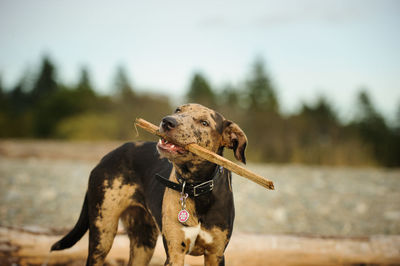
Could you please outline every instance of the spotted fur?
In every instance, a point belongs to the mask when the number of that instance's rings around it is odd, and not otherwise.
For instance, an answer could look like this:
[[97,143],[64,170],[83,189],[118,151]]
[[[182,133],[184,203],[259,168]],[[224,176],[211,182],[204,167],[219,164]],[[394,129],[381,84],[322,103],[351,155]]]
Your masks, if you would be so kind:
[[174,144],[145,142],[127,143],[106,155],[91,172],[88,188],[81,213],[76,225],[66,236],[52,246],[52,250],[61,250],[73,246],[89,228],[89,250],[87,265],[102,265],[112,245],[120,218],[127,231],[130,242],[130,252],[129,265],[148,265],[153,254],[158,236],[161,232],[167,257],[165,265],[184,265],[185,254],[198,256],[204,255],[204,265],[224,265],[224,252],[232,233],[234,217],[234,206],[231,185],[231,174],[226,168],[215,182],[212,192],[204,195],[187,199],[186,208],[190,215],[190,219],[183,224],[177,220],[177,214],[181,209],[179,192],[165,187],[154,178],[155,174],[159,174],[177,183],[179,177],[189,182],[197,182],[210,180],[217,166],[189,152],[178,149],[175,145],[183,146],[190,143],[195,143],[221,155],[225,147],[233,150],[236,158],[245,163],[246,136],[238,126],[213,110],[197,104],[187,104],[177,108],[175,112],[162,120],[160,128]]

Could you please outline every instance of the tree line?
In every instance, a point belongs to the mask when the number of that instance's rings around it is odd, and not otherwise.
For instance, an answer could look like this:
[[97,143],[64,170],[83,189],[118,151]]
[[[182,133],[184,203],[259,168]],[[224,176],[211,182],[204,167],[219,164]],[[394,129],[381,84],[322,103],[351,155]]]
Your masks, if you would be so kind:
[[[249,139],[248,160],[262,162],[343,165],[365,165],[393,167],[400,166],[400,105],[395,124],[391,126],[384,117],[376,108],[367,90],[360,90],[357,97],[356,116],[350,121],[342,122],[328,98],[320,96],[313,104],[303,104],[297,112],[289,115],[282,113],[278,95],[261,59],[256,59],[245,80],[239,86],[227,85],[222,88],[215,88],[200,71],[193,74],[187,92],[185,101],[201,103],[219,111],[228,118],[238,123],[246,133]],[[112,84],[111,92],[106,95],[100,94],[93,86],[88,68],[82,68],[76,84],[63,84],[57,76],[57,68],[50,58],[46,56],[42,59],[39,71],[35,74],[25,73],[12,88],[5,88],[0,79],[0,138],[51,138],[73,140],[98,140],[111,139],[126,140],[133,139],[136,134],[132,123],[136,117],[142,117],[155,123],[172,110],[171,101],[167,96],[139,92],[132,84],[123,67],[117,69]],[[150,136],[141,134],[141,138]]]

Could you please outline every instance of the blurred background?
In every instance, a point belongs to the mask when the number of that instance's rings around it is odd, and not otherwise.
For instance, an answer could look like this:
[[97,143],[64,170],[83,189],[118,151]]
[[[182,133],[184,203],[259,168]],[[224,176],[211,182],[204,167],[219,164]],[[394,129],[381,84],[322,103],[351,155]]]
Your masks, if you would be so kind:
[[[0,7],[0,201],[0,225],[73,226],[79,212],[90,171],[101,157],[124,141],[155,138],[141,131],[138,138],[132,123],[137,116],[157,124],[178,105],[188,102],[198,102],[219,111],[226,117],[238,123],[247,134],[249,141],[247,152],[249,167],[275,181],[277,190],[273,192],[263,190],[236,176],[237,227],[240,231],[270,233],[302,233],[343,236],[400,233],[400,174],[398,168],[400,164],[400,1],[316,1],[312,0],[282,1],[102,1],[0,0]],[[33,208],[25,208],[28,200]]]
[[400,4],[396,1],[287,1],[280,3],[269,1],[250,1],[245,4],[240,1],[207,1],[199,3],[147,1],[143,3],[128,1],[45,1],[17,1],[0,2],[0,79],[0,137],[5,138],[29,138],[71,140],[129,140],[135,136],[131,125],[138,115],[156,123],[178,105],[187,102],[198,102],[220,111],[228,118],[238,122],[248,135],[249,141],[248,157],[250,161],[265,162],[342,165],[361,165],[393,167],[400,165],[400,37],[398,33]]

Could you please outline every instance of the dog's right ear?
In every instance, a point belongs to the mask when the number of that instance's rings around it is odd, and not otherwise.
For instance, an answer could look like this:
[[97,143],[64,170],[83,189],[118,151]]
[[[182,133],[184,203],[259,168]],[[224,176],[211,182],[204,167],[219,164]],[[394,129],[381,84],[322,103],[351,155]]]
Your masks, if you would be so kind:
[[233,149],[234,154],[235,158],[245,164],[246,164],[245,151],[247,144],[247,138],[245,134],[241,128],[235,123],[229,120],[225,120],[224,122],[223,120],[223,129],[222,138],[223,146],[227,148]]

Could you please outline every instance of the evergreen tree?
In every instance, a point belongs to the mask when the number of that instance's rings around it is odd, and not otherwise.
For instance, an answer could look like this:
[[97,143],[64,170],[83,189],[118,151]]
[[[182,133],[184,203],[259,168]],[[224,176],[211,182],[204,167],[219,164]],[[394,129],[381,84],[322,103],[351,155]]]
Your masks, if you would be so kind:
[[[309,159],[316,160],[321,159],[322,156],[317,156],[317,153],[323,152],[323,148],[333,144],[338,137],[340,129],[340,125],[335,112],[331,105],[325,97],[320,96],[314,104],[312,105],[303,104],[302,108],[299,114],[292,117],[291,121],[292,125],[290,126],[295,126],[292,134],[296,134],[298,148],[307,156],[310,156]],[[306,155],[307,151],[314,150],[319,150],[311,156],[311,152]],[[321,163],[318,160],[317,163]]]
[[261,59],[257,59],[254,64],[252,72],[249,80],[247,81],[246,88],[249,98],[250,110],[256,111],[279,112],[279,107],[278,100],[270,79],[265,70],[264,64]]
[[115,112],[118,128],[117,139],[126,139],[127,133],[131,132],[132,124],[126,122],[134,120],[134,114],[138,112],[136,109],[141,100],[135,95],[134,91],[128,76],[124,67],[120,65],[117,69],[116,74],[114,80],[114,89],[115,101],[116,105],[113,111]]
[[32,99],[32,87],[33,87],[30,73],[28,70],[23,72],[23,73],[17,82],[11,88],[11,90],[4,92],[4,98],[5,96],[9,105],[8,110],[13,113],[20,113],[29,111],[33,108]]
[[87,92],[94,93],[94,92],[90,79],[90,77],[88,69],[85,67],[84,66],[81,70],[80,76],[77,87],[77,90],[83,92]]
[[233,108],[237,107],[239,104],[240,99],[239,98],[239,94],[237,90],[231,85],[226,85],[222,91],[221,95],[223,100],[223,104],[227,105]]
[[397,166],[396,167],[400,166],[400,103],[397,107],[396,118],[395,126],[393,130],[394,141],[392,151],[393,151],[393,155],[394,161],[393,166]]
[[2,128],[2,136],[7,137],[25,137],[32,136],[32,112],[29,96],[26,92],[26,78],[24,75],[9,92],[5,93],[5,105],[0,109],[3,109],[5,117],[3,118],[3,122],[6,122],[6,126]]
[[187,96],[187,100],[190,102],[202,104],[209,107],[215,107],[216,103],[215,99],[215,95],[209,83],[203,75],[199,73],[195,73],[192,79]]
[[302,115],[307,117],[313,120],[318,124],[334,124],[338,123],[337,115],[331,105],[326,98],[327,97],[320,96],[317,100],[315,105],[313,106],[309,106],[305,104],[304,103],[300,114],[301,115]]
[[76,102],[76,109],[82,112],[97,108],[96,107],[97,101],[98,100],[92,85],[88,69],[84,67],[84,68],[81,69],[79,80],[75,90],[73,92],[69,93],[70,97],[74,97]]
[[76,111],[77,100],[71,97],[71,90],[61,85],[59,86],[56,79],[56,68],[48,56],[45,56],[42,61],[41,71],[39,72],[35,83],[31,92],[31,97],[33,109],[33,119],[34,133],[35,137],[44,138],[51,137],[57,124],[62,119]]
[[2,80],[0,75],[0,129],[1,127],[0,133],[0,137],[7,137],[9,134],[9,127],[8,118],[9,120],[8,113],[8,108],[9,108],[7,96],[4,90]]
[[31,95],[34,102],[40,101],[42,99],[49,96],[53,93],[56,92],[58,88],[56,80],[56,73],[54,64],[53,64],[48,56],[45,56],[42,61],[42,64],[41,69],[32,90]]
[[361,138],[372,147],[376,160],[382,164],[386,166],[393,166],[397,160],[398,164],[399,159],[394,158],[393,154],[393,135],[390,129],[387,125],[385,120],[381,114],[376,110],[368,94],[365,90],[361,90],[358,96],[358,111],[359,109],[358,117],[355,124],[359,131]]
[[1,76],[0,77],[0,111],[5,111],[7,108],[7,103],[6,94],[3,87],[3,84]]
[[116,75],[114,81],[114,90],[116,97],[125,102],[130,102],[134,100],[135,96],[133,88],[127,74],[125,69],[123,66],[119,66],[117,69]]
[[371,121],[375,120],[380,118],[377,112],[374,107],[366,90],[361,90],[359,93],[358,97],[359,119],[364,122]]
[[397,107],[395,119],[395,126],[399,135],[400,135],[400,102]]
[[10,94],[10,100],[12,108],[11,113],[19,113],[25,110],[25,96],[22,89],[23,86],[22,85],[20,81],[11,91]]

